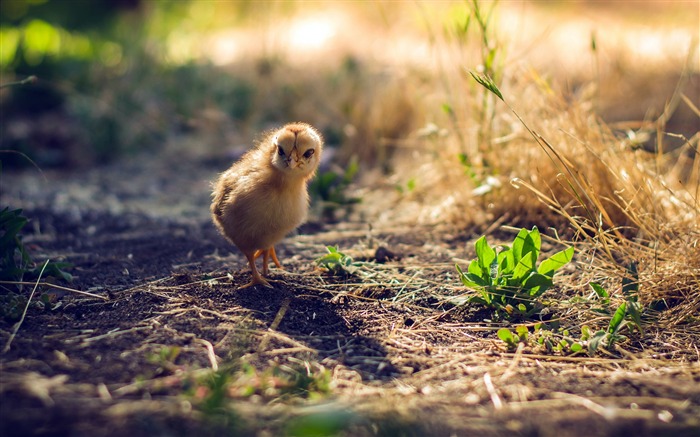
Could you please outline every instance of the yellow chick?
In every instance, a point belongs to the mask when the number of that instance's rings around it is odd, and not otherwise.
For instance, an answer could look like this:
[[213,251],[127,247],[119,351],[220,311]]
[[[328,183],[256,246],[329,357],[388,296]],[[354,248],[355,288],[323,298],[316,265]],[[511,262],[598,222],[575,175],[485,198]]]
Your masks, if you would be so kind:
[[319,164],[323,145],[322,135],[310,125],[303,123],[291,123],[265,135],[258,145],[243,156],[221,175],[214,186],[211,210],[213,221],[223,235],[235,245],[247,258],[252,274],[252,279],[245,287],[260,284],[270,287],[269,282],[258,272],[255,262],[258,257],[263,256],[263,275],[268,276],[268,265],[270,257],[277,267],[282,268],[273,247],[306,219],[309,202],[307,183],[314,175]]

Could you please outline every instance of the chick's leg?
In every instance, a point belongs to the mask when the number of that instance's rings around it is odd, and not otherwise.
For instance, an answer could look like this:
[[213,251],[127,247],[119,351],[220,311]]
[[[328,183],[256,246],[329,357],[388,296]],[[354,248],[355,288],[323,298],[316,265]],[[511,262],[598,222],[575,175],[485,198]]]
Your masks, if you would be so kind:
[[252,274],[252,278],[250,282],[243,287],[244,288],[251,286],[258,285],[263,285],[267,287],[272,287],[267,280],[266,280],[261,276],[256,267],[255,260],[259,255],[258,251],[253,252],[248,252],[244,253],[248,261]]
[[283,269],[276,255],[275,250],[273,246],[264,250],[260,250],[256,251],[254,255],[256,259],[261,255],[263,256],[263,276],[267,276],[269,273],[269,261],[271,257],[277,268]]
[[276,254],[274,247],[275,246],[273,246],[268,249],[269,254],[272,258],[272,259],[275,264],[277,268],[284,270],[277,257]]

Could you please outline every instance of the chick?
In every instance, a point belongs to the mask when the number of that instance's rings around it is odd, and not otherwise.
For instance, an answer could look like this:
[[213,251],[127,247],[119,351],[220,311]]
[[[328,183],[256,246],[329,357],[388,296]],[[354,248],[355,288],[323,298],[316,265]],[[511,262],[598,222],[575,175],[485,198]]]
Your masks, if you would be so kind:
[[[268,133],[256,147],[248,152],[223,173],[214,185],[211,213],[214,222],[222,234],[236,246],[247,258],[252,274],[252,279],[245,287],[260,284],[270,287],[269,282],[263,277],[269,273],[268,265],[270,257],[277,267],[282,268],[273,247],[306,219],[309,202],[307,183],[314,175],[319,164],[323,145],[322,136],[310,125],[303,123],[290,123],[275,131]],[[263,276],[257,271],[255,260],[262,255],[263,259]]]

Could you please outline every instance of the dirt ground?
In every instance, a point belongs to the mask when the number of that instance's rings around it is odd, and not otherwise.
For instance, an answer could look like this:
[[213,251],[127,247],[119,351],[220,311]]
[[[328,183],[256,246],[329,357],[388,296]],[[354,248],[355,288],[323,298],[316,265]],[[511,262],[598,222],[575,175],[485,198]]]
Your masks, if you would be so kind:
[[[9,350],[0,356],[1,434],[5,436],[298,435],[357,435],[607,436],[700,435],[700,370],[697,332],[667,334],[653,329],[639,342],[626,345],[627,355],[569,356],[537,353],[529,348],[508,351],[495,332],[503,323],[492,322],[490,312],[474,307],[456,309],[437,297],[461,291],[454,267],[455,259],[471,259],[473,242],[483,230],[426,227],[398,228],[362,222],[323,223],[314,219],[277,247],[285,270],[271,269],[274,288],[239,288],[250,279],[244,260],[216,231],[208,218],[209,182],[222,167],[216,163],[188,159],[155,163],[141,159],[74,173],[5,172],[2,177],[2,203],[23,208],[30,221],[23,238],[35,258],[68,261],[75,280],[66,286],[105,297],[96,298],[54,288],[55,310],[31,306]],[[243,363],[257,370],[295,364],[329,375],[329,390],[320,396],[279,396],[277,391],[253,388],[252,393],[229,393],[231,415],[206,416],[192,382],[215,366],[221,367]],[[330,276],[314,264],[327,245],[336,245],[365,264],[354,274]],[[335,419],[326,432],[297,427],[307,418]],[[14,324],[0,319],[0,343],[5,347]],[[563,274],[576,274],[577,264]]]

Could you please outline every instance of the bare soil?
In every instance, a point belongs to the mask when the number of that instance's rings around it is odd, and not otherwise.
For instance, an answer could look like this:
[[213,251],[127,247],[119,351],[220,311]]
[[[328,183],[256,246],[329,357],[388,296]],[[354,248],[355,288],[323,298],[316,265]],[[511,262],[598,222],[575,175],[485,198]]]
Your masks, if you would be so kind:
[[[0,355],[1,434],[5,436],[292,435],[299,419],[326,412],[341,423],[339,435],[441,435],[603,436],[700,435],[700,370],[697,331],[667,333],[653,329],[625,346],[625,353],[595,356],[544,354],[529,348],[509,352],[495,334],[504,323],[491,322],[492,314],[478,307],[454,308],[438,296],[458,293],[460,289],[454,270],[455,258],[470,259],[472,242],[482,230],[417,227],[400,229],[358,222],[323,223],[313,220],[277,247],[285,270],[271,269],[274,288],[240,288],[250,278],[243,257],[217,233],[207,217],[208,183],[220,168],[210,162],[186,160],[158,164],[146,161],[116,164],[83,172],[38,174],[6,172],[2,180],[2,203],[22,208],[31,220],[23,239],[36,259],[70,261],[75,279],[68,287],[105,296],[105,300],[54,289],[55,310],[31,306],[8,352]],[[319,397],[282,397],[262,391],[251,394],[229,393],[233,415],[219,422],[201,413],[192,381],[213,367],[212,359],[219,365],[243,362],[257,369],[299,362],[331,373],[330,393]],[[356,274],[329,275],[314,264],[327,245],[336,245],[366,263]],[[0,319],[0,344],[5,347],[14,324]],[[173,346],[181,351],[173,360],[156,358]],[[576,264],[567,274],[576,275]]]

